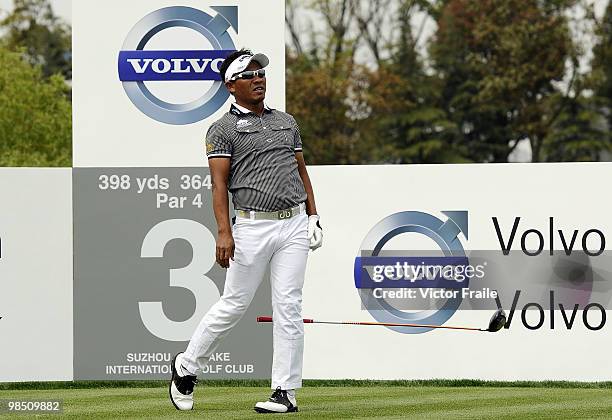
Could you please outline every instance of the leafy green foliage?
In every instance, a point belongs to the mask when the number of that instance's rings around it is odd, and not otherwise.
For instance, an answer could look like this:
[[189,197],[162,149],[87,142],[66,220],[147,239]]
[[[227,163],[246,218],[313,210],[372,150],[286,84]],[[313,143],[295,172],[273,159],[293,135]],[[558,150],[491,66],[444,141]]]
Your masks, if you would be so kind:
[[540,160],[539,152],[543,136],[547,130],[547,113],[551,109],[547,100],[555,91],[554,82],[562,80],[565,73],[565,62],[574,56],[569,32],[562,8],[543,7],[541,2],[534,0],[510,0],[503,2],[488,0],[474,2],[467,0],[450,0],[443,5],[438,22],[439,28],[430,50],[443,84],[441,93],[444,107],[453,121],[461,127],[462,143],[467,146],[471,159],[478,161],[506,162],[512,150],[512,145],[525,138],[530,139],[535,161]]
[[349,111],[349,105],[346,100],[353,85],[354,81],[344,75],[353,73],[346,59],[339,59],[335,62],[315,65],[312,60],[305,57],[296,57],[288,56],[287,95],[291,99],[289,110],[299,122],[302,137],[309,140],[304,145],[304,153],[308,160],[324,164],[342,164],[359,163],[360,159],[355,134],[359,125],[357,120],[346,118]]
[[607,121],[608,141],[612,143],[612,137],[609,132],[612,131],[612,2],[609,2],[602,22],[597,32],[598,42],[593,51],[594,56],[590,84],[594,92],[594,96],[593,100],[603,116]]
[[612,100],[612,2],[609,2],[600,28],[598,32],[599,38],[599,43],[594,49],[594,70],[601,72],[602,81],[597,92],[599,96]]
[[[308,3],[310,11],[317,13],[326,24],[326,30],[300,32],[290,17],[295,16],[295,2],[289,2],[288,24],[294,49],[288,47],[288,111],[295,114],[303,131],[306,157],[310,164],[380,163],[507,162],[518,144],[529,142],[533,161],[567,161],[600,160],[609,158],[610,99],[612,95],[612,49],[610,6],[599,32],[592,75],[579,75],[579,60],[584,52],[570,31],[569,10],[577,5],[588,9],[588,4],[579,0],[430,0],[371,1],[365,13],[361,0],[317,0]],[[416,47],[421,32],[413,25],[419,12],[436,20],[437,28],[425,54]],[[359,65],[356,57],[369,49],[376,65]],[[383,21],[391,26],[394,38],[386,40],[378,28]],[[596,20],[588,12],[582,20]],[[384,10],[393,4],[398,9]]]
[[[530,142],[533,161],[574,161],[610,159],[612,147],[612,6],[610,2],[602,23],[589,14],[585,17],[597,23],[597,41],[593,53],[592,71],[584,76],[577,72],[581,52],[569,29],[568,10],[583,0],[370,0],[287,0],[289,38],[287,52],[287,87],[288,109],[299,121],[308,163],[316,164],[506,162],[518,143]],[[71,77],[70,28],[53,14],[49,0],[14,0],[15,10],[0,22],[0,139],[0,164],[18,166],[69,166],[71,161],[71,130],[70,91],[64,80]],[[415,23],[420,14],[435,20],[437,28],[425,51],[416,47],[422,32]],[[318,15],[320,24],[303,31],[292,23],[297,3]],[[365,51],[373,58],[365,65],[356,58]]]
[[[439,96],[439,84],[436,78],[425,73],[421,59],[415,49],[415,41],[410,20],[412,4],[403,4],[398,15],[399,37],[388,60],[381,62],[379,68],[371,76],[373,89],[368,94],[371,111],[370,120],[378,123],[372,124],[371,135],[378,145],[372,154],[375,161],[391,163],[456,163],[469,161],[465,148],[455,140],[458,138],[458,127],[456,123],[447,118],[445,111],[440,107]],[[386,91],[383,96],[378,93]]]
[[60,75],[44,78],[40,69],[32,66],[23,60],[21,55],[0,46],[0,166],[71,166],[71,132],[72,128],[71,105],[68,86]]
[[596,101],[585,97],[567,99],[567,103],[551,128],[544,142],[544,154],[549,162],[569,161],[600,161],[603,153],[612,151],[612,144],[605,119],[596,107]]
[[7,31],[5,37],[7,49],[23,52],[25,58],[30,64],[41,66],[43,75],[47,77],[59,73],[69,80],[72,72],[71,59],[71,31],[69,26],[55,16],[48,0],[14,0],[14,11],[0,22],[0,28]]

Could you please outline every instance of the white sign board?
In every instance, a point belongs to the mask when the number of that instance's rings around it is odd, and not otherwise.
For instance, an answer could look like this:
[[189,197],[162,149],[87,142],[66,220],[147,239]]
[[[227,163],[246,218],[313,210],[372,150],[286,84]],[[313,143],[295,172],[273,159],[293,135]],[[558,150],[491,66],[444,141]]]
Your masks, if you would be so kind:
[[[581,236],[590,229],[598,229],[608,238],[607,250],[612,243],[612,202],[598,182],[612,178],[612,164],[591,164],[436,165],[316,167],[309,170],[316,195],[318,209],[324,229],[324,246],[310,255],[304,292],[304,317],[336,321],[377,321],[362,305],[354,280],[354,262],[369,231],[383,219],[398,212],[415,211],[427,213],[441,220],[448,220],[443,211],[467,211],[469,223],[469,240],[459,235],[464,248],[474,250],[501,250],[492,218],[497,217],[503,239],[507,242],[516,217],[521,217],[512,249],[521,253],[521,234],[530,229],[541,231],[546,244],[543,257],[547,256],[550,218],[554,218],[554,249],[563,249],[557,230],[561,229],[570,239],[574,230],[578,230],[574,253],[581,253]],[[584,325],[582,310],[578,311],[571,329],[565,327],[560,310],[554,311],[555,327],[551,329],[549,307],[544,307],[544,322],[539,329],[529,330],[520,316],[527,301],[520,299],[509,328],[492,333],[435,330],[419,334],[404,334],[384,327],[306,325],[305,378],[414,379],[441,378],[475,378],[493,380],[574,380],[587,381],[610,380],[612,373],[609,350],[612,346],[612,313],[607,311],[607,319],[600,330],[590,330]],[[445,324],[485,327],[493,311],[457,311]],[[528,325],[538,325],[539,312],[532,307],[525,315]],[[600,310],[589,311],[588,322],[597,326],[602,322]],[[598,287],[611,282],[609,270],[600,270]],[[590,258],[594,274],[598,273],[597,265],[606,255]],[[537,235],[532,233],[526,238],[530,247]],[[432,243],[419,243],[416,249],[427,249]],[[607,310],[610,302],[600,302]]]
[[72,296],[72,218],[71,169],[46,169],[0,168],[0,190],[3,194],[0,209],[0,318],[0,381],[44,381],[71,380],[73,359]]
[[73,3],[73,93],[74,127],[73,155],[74,167],[154,167],[207,166],[204,150],[204,138],[210,124],[228,111],[232,98],[218,79],[218,66],[226,51],[245,48],[266,54],[270,59],[267,76],[267,105],[282,110],[285,106],[285,88],[284,1],[268,0],[264,3],[249,1],[207,1],[185,0],[179,3],[167,0],[96,1],[80,0]]

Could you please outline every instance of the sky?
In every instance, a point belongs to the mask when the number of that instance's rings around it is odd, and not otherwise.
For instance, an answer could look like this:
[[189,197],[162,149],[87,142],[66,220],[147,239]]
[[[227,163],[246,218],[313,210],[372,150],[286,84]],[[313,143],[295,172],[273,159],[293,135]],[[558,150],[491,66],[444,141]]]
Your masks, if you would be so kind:
[[[72,23],[72,11],[71,9],[73,0],[50,0],[55,13],[69,23]],[[596,16],[600,17],[603,15],[606,6],[609,0],[591,0],[589,1],[595,5]],[[0,16],[13,8],[13,0],[0,0]]]
[[[50,0],[51,4],[56,15],[64,19],[66,22],[71,23],[72,21],[72,0]],[[0,0],[0,17],[4,15],[8,11],[12,10],[13,6],[13,0]]]

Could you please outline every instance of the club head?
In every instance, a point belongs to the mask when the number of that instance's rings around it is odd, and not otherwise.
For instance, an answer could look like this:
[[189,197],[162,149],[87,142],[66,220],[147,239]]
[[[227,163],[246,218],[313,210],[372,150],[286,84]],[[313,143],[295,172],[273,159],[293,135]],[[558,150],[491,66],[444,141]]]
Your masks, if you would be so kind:
[[487,330],[489,332],[496,332],[500,330],[505,326],[507,318],[505,312],[500,307],[493,315],[490,320]]

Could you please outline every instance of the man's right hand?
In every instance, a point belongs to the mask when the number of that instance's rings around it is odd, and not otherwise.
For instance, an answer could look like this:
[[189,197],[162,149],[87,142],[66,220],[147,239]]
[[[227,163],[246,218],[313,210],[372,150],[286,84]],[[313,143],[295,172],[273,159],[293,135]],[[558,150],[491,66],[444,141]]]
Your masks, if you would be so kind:
[[216,244],[216,260],[219,265],[223,268],[229,268],[229,263],[230,257],[233,261],[235,247],[234,240],[231,231],[226,233],[219,233]]

